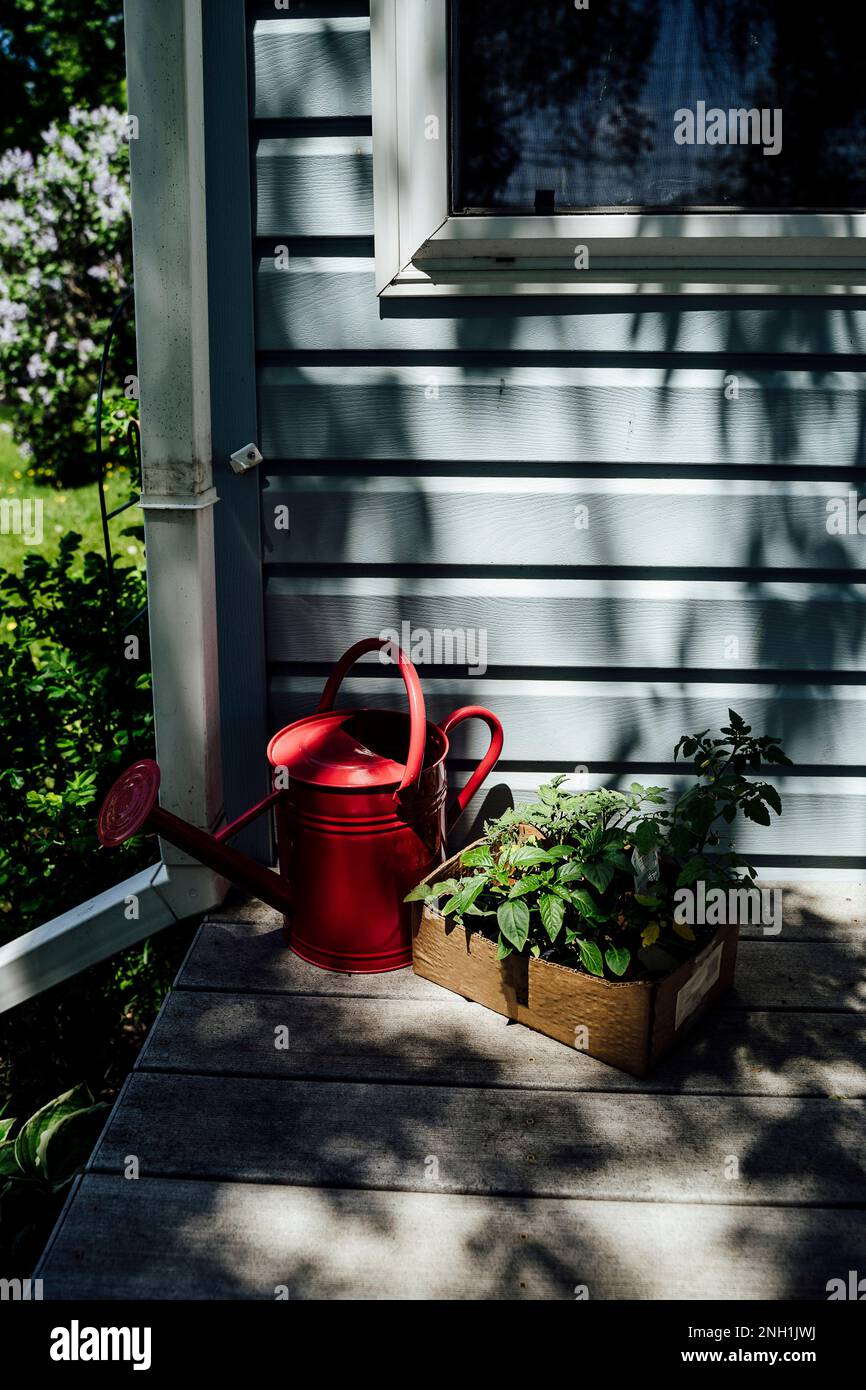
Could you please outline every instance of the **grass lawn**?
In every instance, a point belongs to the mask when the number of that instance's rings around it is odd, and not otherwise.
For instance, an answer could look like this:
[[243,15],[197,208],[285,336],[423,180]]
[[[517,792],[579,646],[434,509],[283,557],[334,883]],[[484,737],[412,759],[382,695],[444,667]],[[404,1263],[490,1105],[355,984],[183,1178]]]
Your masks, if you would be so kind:
[[[0,532],[0,568],[18,572],[28,551],[37,550],[50,558],[57,552],[59,541],[63,534],[74,531],[84,536],[81,553],[92,550],[102,555],[103,547],[97,487],[95,483],[76,488],[58,489],[38,483],[13,441],[6,413],[0,411],[0,501],[15,498],[42,502],[42,540],[37,544],[29,543],[25,535]],[[144,551],[141,536],[125,536],[123,530],[142,525],[142,512],[135,507],[109,522],[114,551],[123,564],[144,568]],[[130,497],[131,477],[129,468],[108,465],[106,491],[109,511]]]

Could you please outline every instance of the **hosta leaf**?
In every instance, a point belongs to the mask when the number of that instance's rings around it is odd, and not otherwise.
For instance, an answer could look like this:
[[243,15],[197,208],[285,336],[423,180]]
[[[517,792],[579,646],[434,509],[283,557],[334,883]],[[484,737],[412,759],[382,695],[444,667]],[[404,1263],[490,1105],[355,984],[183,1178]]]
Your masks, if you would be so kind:
[[612,973],[619,977],[623,976],[628,968],[631,958],[631,952],[626,947],[609,946],[605,953],[605,962]]
[[47,1132],[69,1115],[93,1105],[93,1099],[86,1085],[79,1085],[49,1103],[38,1111],[25,1123],[15,1140],[15,1155],[22,1170],[26,1174],[35,1176],[39,1170],[40,1147]]
[[514,901],[507,900],[500,905],[497,911],[497,919],[502,935],[520,952],[524,947],[528,936],[530,921],[530,914],[528,906],[522,898]]
[[543,926],[551,941],[555,941],[561,929],[565,913],[565,904],[559,896],[553,893],[540,896],[538,905]]
[[72,1112],[42,1134],[38,1158],[38,1166],[43,1177],[55,1188],[60,1187],[83,1168],[98,1139],[104,1125],[109,1106],[101,1102],[90,1107]]
[[15,1118],[5,1118],[0,1120],[0,1142],[5,1141],[15,1123]]
[[604,972],[603,961],[600,949],[595,943],[580,939],[577,943],[582,963],[587,971],[596,976],[603,977]]
[[0,1144],[0,1178],[10,1176],[22,1176],[22,1170],[15,1156],[15,1145],[13,1140]]

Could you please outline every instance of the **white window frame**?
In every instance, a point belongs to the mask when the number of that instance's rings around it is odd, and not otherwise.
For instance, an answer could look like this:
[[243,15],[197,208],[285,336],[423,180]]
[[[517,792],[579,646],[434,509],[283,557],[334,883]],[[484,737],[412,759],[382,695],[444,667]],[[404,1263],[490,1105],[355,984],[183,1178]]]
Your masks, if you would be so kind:
[[[383,296],[404,295],[703,293],[811,295],[866,293],[866,211],[835,213],[627,213],[509,217],[477,215],[453,216],[450,212],[449,163],[450,146],[448,0],[371,0],[374,195],[377,292]],[[588,247],[589,269],[575,269],[576,248]]]

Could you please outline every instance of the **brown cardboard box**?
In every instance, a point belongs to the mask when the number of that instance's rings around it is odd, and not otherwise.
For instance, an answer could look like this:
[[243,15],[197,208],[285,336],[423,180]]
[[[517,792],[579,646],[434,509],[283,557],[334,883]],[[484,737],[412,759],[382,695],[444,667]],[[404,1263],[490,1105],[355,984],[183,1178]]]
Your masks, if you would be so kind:
[[[686,1035],[710,1005],[730,988],[734,980],[738,935],[737,924],[724,925],[701,951],[671,974],[658,981],[612,982],[524,955],[512,955],[499,962],[495,945],[479,933],[454,925],[428,904],[417,904],[413,932],[413,965],[415,973],[501,1014],[640,1078]],[[458,855],[429,875],[428,882],[461,874]]]

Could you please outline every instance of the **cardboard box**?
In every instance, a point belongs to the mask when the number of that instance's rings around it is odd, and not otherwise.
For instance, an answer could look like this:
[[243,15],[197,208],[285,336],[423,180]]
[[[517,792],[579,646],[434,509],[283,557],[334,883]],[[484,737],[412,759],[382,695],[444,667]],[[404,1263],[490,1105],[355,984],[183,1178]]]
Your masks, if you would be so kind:
[[[691,1030],[707,1009],[733,985],[738,939],[737,924],[722,926],[700,952],[669,975],[657,981],[609,981],[530,956],[514,954],[499,962],[495,944],[476,931],[455,925],[429,904],[417,904],[413,926],[413,966],[415,973],[492,1010],[633,1075],[642,1077]],[[432,883],[464,873],[458,855],[431,873],[426,881]]]

